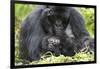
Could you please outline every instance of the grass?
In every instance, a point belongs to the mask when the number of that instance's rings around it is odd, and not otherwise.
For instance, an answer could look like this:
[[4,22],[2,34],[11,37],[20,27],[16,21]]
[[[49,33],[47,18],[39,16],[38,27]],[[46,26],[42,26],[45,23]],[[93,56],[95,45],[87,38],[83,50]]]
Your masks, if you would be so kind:
[[[61,63],[65,63],[78,62],[83,62],[90,61],[94,61],[94,54],[86,53],[83,52],[77,53],[73,56],[72,57],[61,55],[57,57],[52,54],[53,53],[48,52],[46,52],[51,54],[49,55],[45,54],[41,56],[41,59],[37,61],[33,61],[28,64],[30,65],[43,64],[50,64]],[[23,65],[22,60],[23,59],[16,58],[15,63],[15,65]]]

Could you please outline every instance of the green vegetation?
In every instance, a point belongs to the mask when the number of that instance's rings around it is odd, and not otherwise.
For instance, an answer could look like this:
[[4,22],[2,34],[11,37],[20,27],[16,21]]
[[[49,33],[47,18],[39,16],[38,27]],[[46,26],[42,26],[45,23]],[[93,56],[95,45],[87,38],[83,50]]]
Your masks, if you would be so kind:
[[[16,4],[15,7],[15,64],[17,65],[21,65],[22,63],[22,59],[19,59],[19,37],[20,27],[22,22],[28,15],[33,9],[34,11],[34,9],[36,5],[32,5],[31,3],[31,5],[25,4]],[[70,57],[66,56],[66,57],[62,55],[61,55],[57,57],[53,56],[53,54],[49,52],[51,54],[49,55],[45,55],[47,54],[42,55],[40,60],[38,61],[34,61],[29,64],[43,64],[58,63],[65,63],[74,62],[78,62],[83,61],[81,62],[88,61],[94,61],[94,54],[91,54],[82,52],[75,54],[75,56]],[[92,8],[77,8],[83,16],[85,20],[85,25],[87,30],[90,34],[91,37],[94,38],[94,9]]]
[[92,38],[94,38],[94,23],[95,25],[94,18],[94,14],[95,16],[94,11],[94,9],[92,8],[78,8],[78,9],[83,16],[85,20],[85,25],[87,30]]

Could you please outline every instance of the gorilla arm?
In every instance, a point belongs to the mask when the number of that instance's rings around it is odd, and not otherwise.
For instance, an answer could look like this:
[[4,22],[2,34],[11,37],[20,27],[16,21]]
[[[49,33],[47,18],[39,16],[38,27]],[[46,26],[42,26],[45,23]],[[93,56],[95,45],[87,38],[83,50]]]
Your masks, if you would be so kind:
[[70,14],[70,18],[69,23],[71,26],[71,28],[76,40],[80,43],[82,44],[82,48],[87,47],[85,46],[89,45],[90,41],[90,36],[88,32],[86,31],[85,27],[84,23],[85,24],[83,17],[81,16],[79,12],[78,12],[74,9],[72,9]]
[[45,7],[41,6],[40,6],[36,8],[24,21],[21,26],[20,35],[20,55],[22,59],[28,60],[32,61],[30,60],[36,60],[40,58],[39,54],[40,56],[40,46],[39,48],[41,40],[43,37],[45,35],[43,30],[40,24],[40,20],[41,14],[43,10]]

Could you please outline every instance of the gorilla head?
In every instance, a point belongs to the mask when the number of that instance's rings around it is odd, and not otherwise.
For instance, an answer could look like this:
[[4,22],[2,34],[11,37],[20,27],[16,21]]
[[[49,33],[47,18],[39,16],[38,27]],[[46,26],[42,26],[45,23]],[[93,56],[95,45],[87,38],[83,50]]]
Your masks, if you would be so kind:
[[[68,21],[69,21],[70,9],[66,8],[65,6],[59,7],[59,6],[49,6],[44,10],[44,12],[42,13],[42,19],[41,19],[41,22],[46,33],[47,32],[47,34],[49,34],[49,35],[61,35],[61,34],[64,34],[65,31],[68,24]],[[44,25],[46,25],[45,27]],[[46,26],[47,26],[47,27]]]

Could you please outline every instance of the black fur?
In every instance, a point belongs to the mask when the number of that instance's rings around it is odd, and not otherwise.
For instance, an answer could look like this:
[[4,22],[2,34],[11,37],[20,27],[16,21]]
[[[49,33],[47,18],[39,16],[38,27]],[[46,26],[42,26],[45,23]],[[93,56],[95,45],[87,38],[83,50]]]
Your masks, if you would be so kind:
[[[44,50],[53,52],[57,54],[58,55],[62,54],[66,56],[72,56],[77,52],[83,48],[84,47],[82,47],[84,43],[83,43],[87,36],[87,38],[89,38],[89,34],[88,33],[85,29],[84,24],[84,20],[80,14],[79,13],[79,12],[74,9],[74,8],[62,6],[41,6],[43,5],[39,6],[25,19],[25,20],[22,24],[21,28],[20,37],[20,57],[23,59],[31,61],[34,60],[39,60],[40,58],[40,53]],[[54,41],[56,40],[60,41],[61,42],[50,43],[48,40],[52,38]],[[50,44],[51,44],[51,48],[50,49]]]

